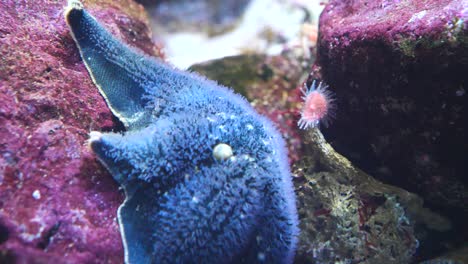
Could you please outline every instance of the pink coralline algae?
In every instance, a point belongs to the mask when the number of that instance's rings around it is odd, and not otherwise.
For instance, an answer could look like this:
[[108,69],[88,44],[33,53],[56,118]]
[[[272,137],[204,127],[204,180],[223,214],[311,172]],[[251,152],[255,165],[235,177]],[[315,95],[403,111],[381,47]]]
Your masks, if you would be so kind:
[[[77,51],[63,17],[65,1],[6,1],[0,3],[0,83],[0,177],[0,263],[96,263],[121,262],[124,256],[118,225],[116,221],[116,211],[123,198],[123,194],[116,191],[118,187],[112,178],[96,160],[87,147],[86,142],[90,130],[109,130],[116,125],[102,97],[92,83]],[[151,43],[142,7],[132,1],[123,0],[119,1],[102,1],[98,5],[89,0],[89,5],[115,34],[150,54],[157,55],[158,51]]]

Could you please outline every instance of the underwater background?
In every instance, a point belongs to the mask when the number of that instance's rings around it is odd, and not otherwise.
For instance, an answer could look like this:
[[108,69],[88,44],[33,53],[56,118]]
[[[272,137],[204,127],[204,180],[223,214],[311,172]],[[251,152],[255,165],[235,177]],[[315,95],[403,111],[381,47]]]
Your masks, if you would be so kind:
[[[294,263],[468,263],[468,154],[468,98],[466,94],[468,78],[468,0],[333,0],[325,1],[305,0],[181,1],[89,0],[82,3],[113,35],[148,55],[159,57],[179,68],[200,73],[242,94],[258,112],[273,121],[287,143],[289,160],[296,194],[300,233]],[[90,131],[124,131],[123,125],[111,112],[87,72],[64,19],[65,1],[40,0],[28,1],[0,0],[0,263],[123,263],[124,254],[116,211],[124,199],[124,194],[107,170],[99,163],[87,144]],[[328,84],[335,108],[329,124],[302,130],[298,128],[303,102],[301,89],[312,86],[314,79]]]

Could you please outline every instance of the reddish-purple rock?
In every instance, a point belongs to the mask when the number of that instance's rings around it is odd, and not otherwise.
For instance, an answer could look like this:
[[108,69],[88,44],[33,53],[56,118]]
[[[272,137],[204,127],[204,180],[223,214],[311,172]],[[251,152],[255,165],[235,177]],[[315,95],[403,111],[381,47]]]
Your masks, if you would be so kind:
[[355,0],[351,1],[331,0],[321,15],[320,22],[317,63],[310,79],[321,76],[336,94],[337,116],[333,124],[323,132],[330,143],[356,165],[384,182],[399,186],[421,195],[428,205],[444,213],[453,220],[458,234],[452,237],[457,244],[467,237],[468,206],[466,202],[468,198],[468,136],[468,94],[468,2],[460,0],[446,0],[404,1],[379,0],[375,1]]
[[[25,263],[121,263],[123,259],[123,249],[116,216],[117,208],[123,200],[123,195],[110,175],[97,161],[86,145],[86,141],[91,130],[109,130],[117,125],[112,119],[112,115],[90,78],[83,64],[63,18],[63,11],[67,1],[13,1],[7,0],[0,3],[0,144],[0,263],[10,262]],[[116,35],[149,54],[157,55],[158,51],[151,42],[143,7],[129,0],[114,1],[86,2],[88,9]]]

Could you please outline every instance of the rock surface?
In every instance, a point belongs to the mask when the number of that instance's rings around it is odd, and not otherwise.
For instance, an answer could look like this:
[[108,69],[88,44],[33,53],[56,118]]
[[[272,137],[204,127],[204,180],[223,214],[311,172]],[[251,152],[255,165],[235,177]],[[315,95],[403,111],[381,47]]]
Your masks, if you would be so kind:
[[331,128],[323,130],[325,136],[338,152],[349,158],[356,165],[383,182],[398,186],[421,195],[429,206],[450,217],[457,231],[452,240],[456,245],[468,237],[468,209],[467,205],[468,195],[468,162],[466,152],[468,148],[468,97],[466,93],[468,82],[468,2],[459,0],[399,1],[380,0],[376,1],[340,1],[330,0],[321,16],[320,23],[317,61],[312,78],[322,77],[336,94],[337,117]]
[[[82,62],[63,17],[66,1],[7,1],[0,2],[0,57],[0,190],[0,263],[121,263],[123,259],[122,243],[116,218],[116,211],[123,199],[123,194],[118,191],[118,186],[104,168],[100,165],[87,147],[86,141],[91,130],[109,130],[118,125],[89,76]],[[158,51],[152,44],[143,7],[129,0],[86,2],[88,9],[116,35],[149,54],[158,55]]]
[[296,188],[298,196],[298,203],[301,233],[299,246],[296,258],[296,263],[412,263],[417,257],[416,253],[421,241],[434,239],[420,236],[422,232],[436,232],[450,229],[450,223],[447,219],[436,214],[424,207],[422,199],[416,195],[397,187],[381,183],[353,165],[350,161],[335,151],[326,141],[318,129],[311,129],[303,134],[303,158],[294,165],[293,172],[296,177]]

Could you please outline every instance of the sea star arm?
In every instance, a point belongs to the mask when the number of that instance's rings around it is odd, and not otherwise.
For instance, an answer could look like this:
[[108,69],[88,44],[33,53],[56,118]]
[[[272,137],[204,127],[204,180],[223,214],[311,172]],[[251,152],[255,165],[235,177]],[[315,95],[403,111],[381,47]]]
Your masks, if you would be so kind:
[[173,68],[157,59],[148,56],[124,44],[113,36],[84,9],[78,1],[70,1],[65,17],[84,62],[94,82],[105,99],[113,113],[122,121],[127,129],[132,130],[141,128],[150,124],[160,109],[155,109],[155,105],[165,104],[173,99],[177,87],[189,86],[194,77]]
[[124,135],[117,133],[108,133],[92,132],[90,136],[89,143],[90,147],[100,160],[112,174],[115,180],[124,186],[130,185],[135,181],[151,182],[154,188],[164,190],[169,184],[179,181],[180,176],[175,176],[184,168],[182,163],[186,159],[183,153],[179,154],[174,148],[177,138],[169,131],[170,127],[152,125],[144,129],[128,132]]
[[[138,130],[129,131],[124,134],[116,133],[91,132],[89,143],[92,150],[111,173],[116,181],[125,186],[136,180],[152,183],[154,188],[162,192],[179,182],[183,181],[184,174],[190,174],[197,169],[198,164],[202,163],[206,165],[212,164],[217,161],[214,155],[214,148],[219,140],[192,129],[193,121],[206,128],[201,132],[209,132],[208,128],[209,120],[198,118],[194,115],[189,115],[182,118],[160,118],[148,127]],[[200,141],[192,139],[199,136]]]

